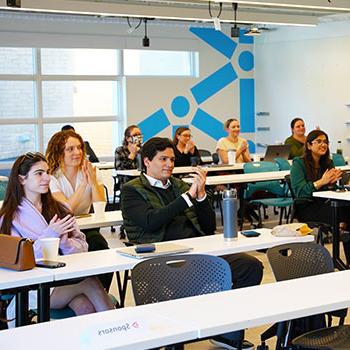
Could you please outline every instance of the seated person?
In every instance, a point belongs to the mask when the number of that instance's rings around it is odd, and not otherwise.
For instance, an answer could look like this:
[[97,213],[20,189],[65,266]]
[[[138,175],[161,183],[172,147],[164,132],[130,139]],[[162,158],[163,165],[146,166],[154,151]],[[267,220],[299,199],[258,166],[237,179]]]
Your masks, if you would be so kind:
[[131,125],[125,129],[124,133],[124,137],[122,145],[115,150],[115,169],[118,170],[133,169],[137,169],[137,155],[139,154],[142,143],[142,135],[140,130],[137,125]]
[[[313,197],[313,192],[331,189],[334,189],[337,181],[341,179],[342,175],[342,171],[335,168],[332,161],[329,156],[329,142],[328,135],[321,130],[313,130],[307,135],[304,149],[303,156],[295,158],[292,165],[290,175],[292,189],[296,200],[296,216],[299,221],[304,222],[320,222],[332,225],[332,212],[329,201],[323,198]],[[347,206],[339,208],[340,221],[348,221],[349,215]],[[344,242],[344,248],[347,260],[350,261],[350,242]]]
[[173,140],[175,156],[175,167],[184,166],[188,166],[201,164],[201,160],[199,152],[192,139],[190,138],[192,137],[190,129],[182,126],[178,128],[175,132],[174,138]]
[[[172,142],[166,138],[155,137],[147,141],[142,148],[142,159],[144,169],[140,177],[134,179],[125,184],[122,191],[121,206],[125,229],[129,240],[133,243],[145,243],[165,241],[210,235],[215,233],[216,225],[215,214],[208,200],[205,190],[206,173],[201,168],[194,168],[194,183],[190,186],[179,179],[172,176],[172,172],[174,167],[175,155]],[[263,267],[259,260],[246,254],[235,254],[222,257],[227,260],[231,266],[233,282],[233,288],[237,288],[256,285],[261,282]],[[244,331],[238,331],[215,337],[216,344],[220,344],[232,349],[243,339]],[[243,348],[252,347],[251,343],[244,341]]]
[[[60,239],[59,248],[62,255],[85,252],[89,249],[83,233],[79,230],[75,218],[67,207],[54,199],[49,189],[50,177],[46,160],[40,153],[28,153],[19,157],[15,162],[12,168],[4,202],[0,212],[0,229],[1,233],[27,238],[34,241],[34,251],[36,259],[43,257],[39,238],[56,237]],[[61,309],[68,306],[78,315],[114,309],[109,297],[98,279],[94,277],[89,277],[76,284],[57,287],[51,289],[50,304],[51,309]],[[37,309],[37,302],[36,291],[29,291],[29,309]],[[13,298],[7,310],[7,319],[13,319],[15,314],[15,298]],[[15,322],[11,321],[8,326],[13,327]]]
[[236,162],[239,163],[250,162],[251,160],[247,141],[239,136],[240,130],[240,125],[238,120],[234,118],[228,119],[225,123],[225,129],[228,134],[228,136],[222,138],[217,142],[216,151],[220,158],[222,164],[228,164],[228,150],[235,150],[236,154]]
[[[85,150],[83,141],[80,135],[71,130],[58,132],[53,135],[49,141],[46,152],[46,156],[51,176],[50,189],[55,199],[67,204],[74,215],[89,214],[93,202],[106,201],[104,187],[102,179],[98,171],[89,161],[85,159]],[[89,251],[108,249],[108,243],[98,230],[100,229],[88,229],[83,231],[89,246]],[[112,278],[112,274],[108,274],[99,277],[102,279],[104,287],[108,290]]]
[[[86,155],[87,155],[89,161],[93,163],[97,163],[100,161],[91,147],[88,141],[84,141]],[[74,127],[70,125],[64,125],[61,129],[61,131],[65,131],[70,130],[75,131]]]
[[304,150],[304,155],[294,159],[290,172],[292,189],[296,198],[305,198],[310,199],[297,208],[308,221],[319,221],[331,223],[331,211],[329,206],[324,199],[313,197],[313,192],[333,188],[336,183],[342,176],[342,171],[335,168],[332,161],[329,156],[329,145],[328,135],[324,132],[320,130],[314,130],[307,135]]
[[297,117],[292,120],[290,125],[291,127],[292,135],[287,138],[284,142],[285,145],[291,145],[289,158],[301,157],[303,154],[304,149],[304,145],[306,141],[305,130],[305,125],[304,121],[300,118]]

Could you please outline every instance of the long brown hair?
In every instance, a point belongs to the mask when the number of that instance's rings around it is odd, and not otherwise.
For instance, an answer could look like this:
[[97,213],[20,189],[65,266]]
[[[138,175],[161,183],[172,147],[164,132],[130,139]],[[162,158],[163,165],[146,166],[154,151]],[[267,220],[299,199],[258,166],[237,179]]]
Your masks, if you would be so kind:
[[327,152],[322,156],[320,158],[320,166],[319,170],[315,168],[311,150],[308,147],[318,136],[323,135],[325,136],[327,141],[329,141],[328,135],[324,131],[320,130],[312,130],[307,136],[306,141],[304,147],[304,154],[302,157],[306,170],[307,181],[315,181],[319,179],[320,174],[322,174],[328,169],[333,168],[333,163],[330,157],[329,147],[327,148]]
[[190,131],[190,128],[189,127],[181,126],[182,127],[178,127],[175,132],[173,140],[173,144],[176,146],[178,143],[178,136],[182,134],[185,131]]
[[[23,186],[20,182],[19,176],[27,176],[32,166],[39,162],[43,161],[46,162],[45,157],[40,153],[27,153],[18,157],[13,166],[9,178],[8,184],[2,208],[0,210],[0,216],[3,220],[0,229],[1,234],[10,234],[13,219],[19,205],[21,204],[23,197],[25,197]],[[54,199],[49,189],[47,193],[41,194],[42,208],[42,214],[48,224],[56,213],[60,219],[71,213],[67,207]]]
[[54,134],[49,141],[46,151],[46,157],[49,168],[49,173],[52,174],[58,169],[63,166],[62,165],[64,155],[64,151],[67,140],[71,137],[77,139],[80,143],[82,151],[82,155],[81,166],[85,158],[86,152],[84,142],[81,136],[72,130],[64,130],[66,131],[61,131]]

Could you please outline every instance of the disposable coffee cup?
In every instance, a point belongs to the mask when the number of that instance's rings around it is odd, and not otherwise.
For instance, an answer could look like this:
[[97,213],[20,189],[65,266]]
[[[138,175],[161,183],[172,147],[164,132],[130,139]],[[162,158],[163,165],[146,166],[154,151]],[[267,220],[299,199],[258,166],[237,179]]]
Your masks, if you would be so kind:
[[236,162],[236,150],[234,150],[230,149],[229,151],[228,149],[228,164],[230,165],[234,165]]
[[45,260],[49,260],[54,261],[56,260],[58,256],[59,242],[59,238],[43,238],[39,240],[41,246],[43,258]]
[[254,154],[253,157],[253,161],[255,162],[259,162],[260,160],[261,159],[259,154]]
[[93,204],[94,214],[96,218],[103,218],[105,213],[105,210],[106,202],[102,201],[97,201],[99,202],[93,202]]

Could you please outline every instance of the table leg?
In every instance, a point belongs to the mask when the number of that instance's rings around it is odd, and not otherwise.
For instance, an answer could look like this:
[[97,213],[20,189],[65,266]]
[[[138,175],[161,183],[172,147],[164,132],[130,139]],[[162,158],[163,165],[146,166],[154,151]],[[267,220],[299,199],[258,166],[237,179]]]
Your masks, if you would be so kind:
[[29,324],[28,309],[28,289],[24,289],[16,293],[16,319],[15,323],[16,327],[24,326],[25,325]]
[[124,307],[125,306],[126,292],[127,288],[127,284],[129,277],[129,270],[125,270],[124,273],[123,284],[121,281],[120,273],[118,270],[116,273],[117,284],[119,293],[120,301],[120,307]]
[[43,284],[45,285],[40,285],[37,296],[38,312],[38,321],[39,323],[44,322],[46,322],[50,320],[50,289],[47,285]]
[[340,238],[339,225],[338,210],[339,206],[337,201],[331,201],[332,213],[332,217],[333,237],[332,252],[334,265],[337,269],[342,270],[348,269],[347,268],[345,263],[341,260],[340,255]]

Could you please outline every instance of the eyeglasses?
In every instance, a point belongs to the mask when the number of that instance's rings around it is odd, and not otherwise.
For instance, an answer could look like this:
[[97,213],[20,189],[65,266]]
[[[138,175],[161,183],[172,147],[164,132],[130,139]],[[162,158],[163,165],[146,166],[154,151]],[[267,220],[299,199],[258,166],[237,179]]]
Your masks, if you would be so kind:
[[187,138],[192,138],[192,135],[190,134],[183,134],[179,135]]
[[311,142],[312,144],[321,145],[323,144],[328,146],[329,145],[329,141],[327,140],[323,140],[317,139]]

